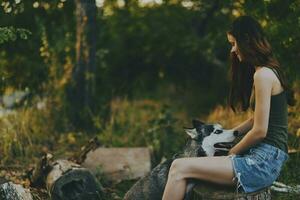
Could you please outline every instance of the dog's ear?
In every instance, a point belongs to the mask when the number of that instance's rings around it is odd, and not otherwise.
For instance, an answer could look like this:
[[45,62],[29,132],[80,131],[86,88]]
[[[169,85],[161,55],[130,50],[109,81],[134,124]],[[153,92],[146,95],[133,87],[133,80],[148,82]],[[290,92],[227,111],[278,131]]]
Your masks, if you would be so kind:
[[196,128],[196,129],[200,134],[202,126],[206,124],[205,123],[199,120],[195,119],[193,119],[192,122],[194,128]]
[[194,128],[197,128],[203,126],[205,123],[197,119],[193,119],[192,122]]
[[193,139],[196,139],[198,135],[198,134],[195,128],[184,128],[185,132]]

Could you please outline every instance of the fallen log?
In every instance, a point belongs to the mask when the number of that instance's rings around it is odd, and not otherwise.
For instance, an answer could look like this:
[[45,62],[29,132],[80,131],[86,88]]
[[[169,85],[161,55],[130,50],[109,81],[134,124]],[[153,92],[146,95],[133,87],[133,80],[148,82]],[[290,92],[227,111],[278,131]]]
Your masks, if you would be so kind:
[[206,199],[215,200],[267,200],[271,200],[271,193],[270,188],[265,188],[261,190],[254,192],[251,193],[237,192],[234,187],[215,184],[202,181],[198,181],[194,189],[193,190],[191,199],[194,200],[208,200]]
[[71,161],[67,160],[60,160],[52,161],[52,154],[45,154],[36,164],[30,175],[29,174],[31,185],[32,187],[47,188],[48,193],[52,200],[88,200],[101,200],[102,190],[100,183],[96,179],[89,170]]
[[3,200],[31,200],[33,199],[31,194],[29,190],[24,188],[22,185],[16,184],[13,183],[3,178],[0,178],[0,199]]
[[85,159],[81,165],[89,169],[95,174],[100,168],[101,173],[105,174],[108,179],[112,181],[117,182],[124,180],[136,179],[144,176],[150,172],[151,165],[150,150],[147,148],[106,148],[100,147],[96,149],[92,149],[86,154]]
[[86,158],[86,157],[89,152],[94,150],[98,148],[99,146],[100,148],[100,143],[97,138],[98,137],[93,137],[95,138],[90,139],[87,144],[82,147],[81,148],[80,152],[74,154],[74,156],[67,160],[70,160],[78,164],[82,164]]
[[52,169],[48,175],[46,179],[46,186],[52,200],[62,200],[60,199],[69,200],[101,200],[101,187],[95,178],[88,169],[84,168],[79,165],[67,160],[56,160],[52,165]]
[[115,182],[119,182],[122,180],[130,180],[139,178],[150,172],[151,164],[150,150],[147,148],[109,148],[101,147],[101,143],[98,141],[97,137],[93,137],[95,138],[90,139],[88,143],[82,147],[80,151],[72,156],[69,160],[81,165],[86,168],[90,170],[95,174],[97,174],[100,172],[109,180]]

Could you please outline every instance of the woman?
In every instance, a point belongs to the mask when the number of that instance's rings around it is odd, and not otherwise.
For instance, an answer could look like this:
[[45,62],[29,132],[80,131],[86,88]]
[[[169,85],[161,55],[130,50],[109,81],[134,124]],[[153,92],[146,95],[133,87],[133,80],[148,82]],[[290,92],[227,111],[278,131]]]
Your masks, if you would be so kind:
[[184,198],[186,187],[187,178],[195,178],[220,184],[233,185],[237,184],[237,190],[242,190],[245,192],[252,192],[271,185],[278,177],[283,164],[288,159],[287,148],[287,104],[293,105],[293,95],[288,88],[279,64],[273,55],[270,44],[267,40],[259,23],[251,17],[247,16],[241,16],[234,21],[231,28],[227,33],[228,40],[232,46],[231,53],[231,67],[232,83],[230,95],[230,104],[232,109],[241,108],[246,111],[250,104],[250,96],[255,97],[255,105],[253,117],[245,121],[233,129],[245,134],[242,140],[231,149],[228,156],[184,158],[176,159],[172,164],[169,172],[168,179],[163,196],[163,200],[175,200]]

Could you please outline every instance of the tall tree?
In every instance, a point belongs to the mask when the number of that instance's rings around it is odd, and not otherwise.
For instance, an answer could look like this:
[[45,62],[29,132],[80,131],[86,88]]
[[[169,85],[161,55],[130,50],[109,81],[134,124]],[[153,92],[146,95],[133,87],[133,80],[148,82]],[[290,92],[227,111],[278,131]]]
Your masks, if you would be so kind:
[[96,37],[97,33],[96,20],[96,7],[95,0],[75,0],[76,8],[76,19],[77,23],[76,28],[76,62],[72,72],[71,85],[69,92],[70,109],[71,119],[74,125],[78,128],[85,128],[91,125],[89,123],[86,119],[90,119],[90,113],[92,112],[94,103],[93,100],[95,88],[95,70],[96,48]]

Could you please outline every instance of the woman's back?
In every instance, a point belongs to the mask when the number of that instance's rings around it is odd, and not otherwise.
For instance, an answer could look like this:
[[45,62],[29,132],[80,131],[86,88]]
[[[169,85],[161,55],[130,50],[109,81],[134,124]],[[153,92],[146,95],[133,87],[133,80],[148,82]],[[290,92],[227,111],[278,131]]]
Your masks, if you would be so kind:
[[[288,119],[287,106],[288,106],[287,102],[286,91],[284,90],[279,93],[271,96],[270,108],[269,119],[267,134],[265,138],[264,138],[262,142],[269,144],[278,148],[282,150],[287,153],[288,149],[287,144],[288,132],[287,134]],[[255,99],[253,95],[251,98],[251,107],[253,111],[255,107]],[[270,67],[266,67],[273,71],[273,72],[279,80],[278,74],[275,69],[274,69]],[[254,95],[254,91],[253,89],[253,93]]]
[[[286,91],[284,90],[278,94],[274,95],[271,96],[270,108],[269,121],[267,134],[265,138],[264,138],[262,142],[272,145],[282,150],[287,153],[288,149],[287,144],[287,137],[288,139],[287,128],[288,124],[287,120],[288,116],[287,109],[287,104]],[[278,79],[278,75],[275,69],[267,67],[270,69],[274,72]]]

